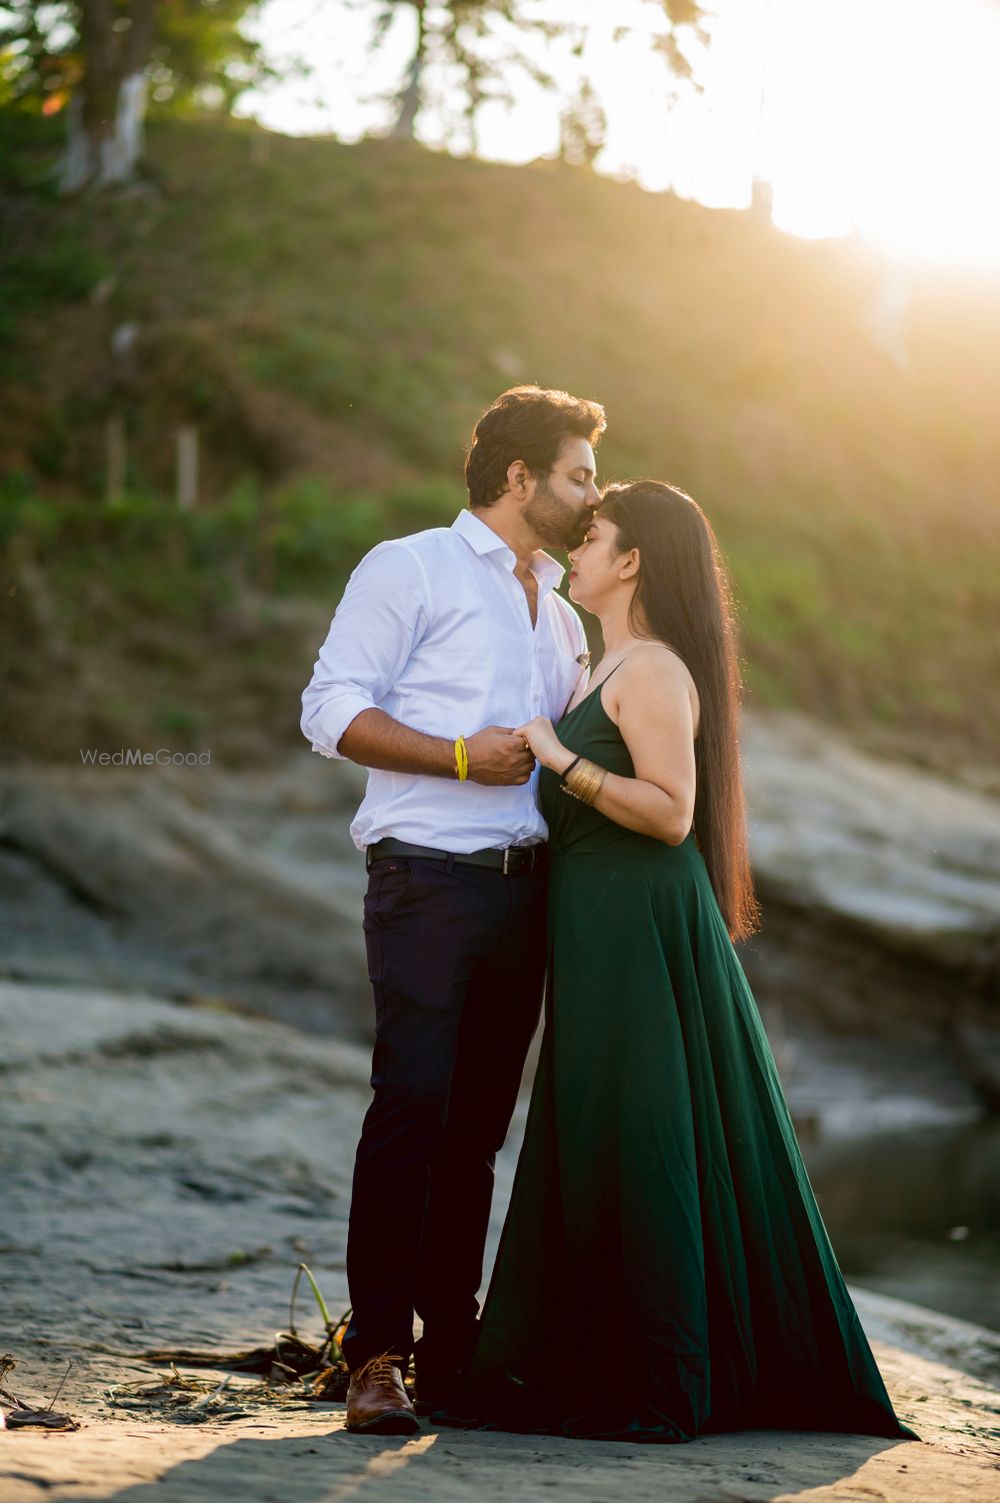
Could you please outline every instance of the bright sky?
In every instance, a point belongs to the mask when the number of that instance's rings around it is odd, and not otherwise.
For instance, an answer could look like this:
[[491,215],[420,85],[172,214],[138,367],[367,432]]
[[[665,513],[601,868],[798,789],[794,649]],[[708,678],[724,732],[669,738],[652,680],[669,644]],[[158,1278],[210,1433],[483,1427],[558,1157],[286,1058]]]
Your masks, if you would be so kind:
[[[855,228],[904,258],[1000,267],[1000,3],[996,0],[713,0],[710,46],[690,51],[703,91],[684,88],[670,108],[664,61],[651,50],[661,8],[650,0],[524,0],[529,16],[587,20],[588,34],[582,59],[573,58],[566,45],[532,43],[534,55],[559,79],[562,96],[514,73],[506,80],[516,102],[486,104],[479,117],[479,154],[491,160],[524,161],[556,151],[560,108],[585,73],[596,87],[608,117],[608,136],[597,170],[630,176],[652,191],[668,187],[712,206],[746,206],[755,174],[772,183],[775,223],[806,237],[844,234]],[[280,68],[295,56],[307,60],[309,72],[244,96],[240,111],[289,134],[332,133],[347,141],[385,128],[410,52],[416,22],[404,4],[375,56],[368,45],[379,0],[267,0],[256,26],[271,61]],[[435,146],[447,138],[447,122],[426,110],[418,125],[418,137]],[[617,42],[612,32],[626,22],[637,29]]]

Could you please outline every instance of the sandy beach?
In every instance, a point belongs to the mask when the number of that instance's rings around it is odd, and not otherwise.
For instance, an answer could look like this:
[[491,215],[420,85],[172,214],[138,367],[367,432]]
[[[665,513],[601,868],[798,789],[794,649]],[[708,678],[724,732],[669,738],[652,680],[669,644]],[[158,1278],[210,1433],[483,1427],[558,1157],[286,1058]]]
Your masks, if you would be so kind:
[[[159,1384],[170,1368],[139,1359],[139,1352],[165,1348],[229,1352],[269,1342],[288,1326],[290,1289],[299,1260],[308,1261],[333,1313],[347,1305],[344,1253],[351,1167],[358,1123],[368,1095],[365,1049],[304,1035],[285,1025],[137,994],[7,983],[1,985],[4,1215],[0,1239],[0,1349],[17,1360],[6,1384],[25,1403],[54,1406],[78,1422],[76,1431],[7,1430],[0,1437],[0,1498],[6,1503],[38,1498],[194,1500],[238,1495],[248,1500],[521,1499],[749,1500],[994,1499],[1000,1486],[1000,1337],[976,1326],[860,1289],[851,1288],[899,1415],[923,1437],[921,1444],[827,1434],[744,1432],[663,1448],[424,1429],[414,1438],[359,1438],[345,1433],[343,1405],[308,1402],[294,1389],[264,1391],[260,1377],[239,1373],[196,1414],[188,1402],[170,1414],[128,1386]],[[518,1117],[499,1165],[492,1235],[495,1246],[522,1124]],[[296,1318],[300,1335],[318,1342],[323,1329],[310,1295],[300,1293]],[[178,1372],[206,1397],[227,1374],[176,1362]]]

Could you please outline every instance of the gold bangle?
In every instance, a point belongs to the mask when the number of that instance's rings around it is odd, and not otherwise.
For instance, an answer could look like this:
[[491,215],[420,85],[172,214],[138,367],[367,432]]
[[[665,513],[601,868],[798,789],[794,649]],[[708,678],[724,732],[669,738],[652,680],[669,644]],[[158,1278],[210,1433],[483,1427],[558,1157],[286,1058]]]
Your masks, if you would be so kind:
[[592,805],[598,796],[607,775],[607,770],[594,764],[590,764],[589,772],[591,781],[586,793],[587,803]]
[[579,801],[589,805],[593,803],[599,790],[599,780],[581,777],[580,779],[571,784],[567,783],[563,785],[564,791]]
[[466,781],[468,777],[469,766],[467,749],[464,737],[460,735],[455,742],[456,770],[459,781]]
[[564,776],[561,786],[564,792],[589,805],[594,803],[607,776],[607,770],[586,759],[580,759]]

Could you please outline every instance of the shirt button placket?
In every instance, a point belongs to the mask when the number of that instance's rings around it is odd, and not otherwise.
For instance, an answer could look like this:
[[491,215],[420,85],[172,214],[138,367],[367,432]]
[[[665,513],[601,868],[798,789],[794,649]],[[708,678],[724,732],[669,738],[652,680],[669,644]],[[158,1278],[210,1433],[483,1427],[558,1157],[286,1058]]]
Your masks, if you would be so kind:
[[532,717],[542,714],[541,689],[541,673],[539,653],[540,649],[540,640],[537,636],[533,646],[532,657],[530,691],[530,699]]

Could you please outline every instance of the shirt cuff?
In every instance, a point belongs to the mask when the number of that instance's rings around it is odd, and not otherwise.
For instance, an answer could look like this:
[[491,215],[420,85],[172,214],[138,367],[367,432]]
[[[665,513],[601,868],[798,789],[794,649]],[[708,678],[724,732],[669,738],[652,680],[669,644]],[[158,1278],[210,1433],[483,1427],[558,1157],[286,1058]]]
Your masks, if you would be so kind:
[[374,701],[358,692],[340,692],[325,699],[323,703],[302,717],[301,726],[303,733],[311,743],[313,751],[331,759],[348,760],[337,748],[338,743],[357,715],[367,709],[375,708]]

